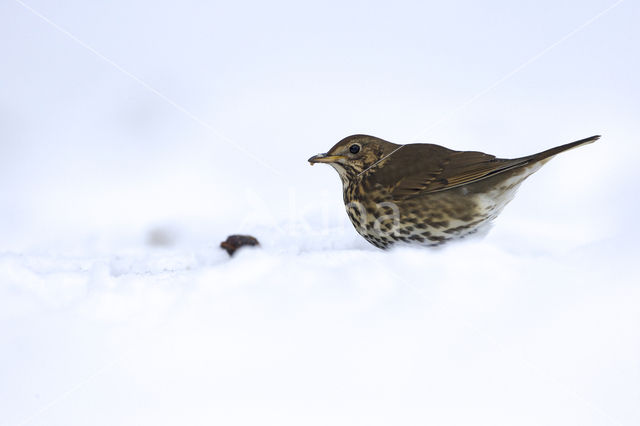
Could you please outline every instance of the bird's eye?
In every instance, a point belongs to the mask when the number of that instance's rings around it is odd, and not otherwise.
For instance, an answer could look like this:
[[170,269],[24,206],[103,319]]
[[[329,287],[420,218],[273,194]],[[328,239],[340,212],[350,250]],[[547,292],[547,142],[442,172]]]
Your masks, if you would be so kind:
[[349,151],[353,154],[357,154],[360,150],[360,146],[358,144],[354,144],[350,146]]

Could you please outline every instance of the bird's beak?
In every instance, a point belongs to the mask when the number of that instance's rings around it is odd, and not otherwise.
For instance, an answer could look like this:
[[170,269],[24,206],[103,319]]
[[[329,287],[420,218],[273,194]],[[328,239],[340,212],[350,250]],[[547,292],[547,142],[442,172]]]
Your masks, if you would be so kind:
[[339,160],[344,158],[344,156],[336,155],[328,155],[325,153],[323,154],[319,154],[312,157],[308,159],[308,160],[312,166],[315,163],[329,163],[336,162]]

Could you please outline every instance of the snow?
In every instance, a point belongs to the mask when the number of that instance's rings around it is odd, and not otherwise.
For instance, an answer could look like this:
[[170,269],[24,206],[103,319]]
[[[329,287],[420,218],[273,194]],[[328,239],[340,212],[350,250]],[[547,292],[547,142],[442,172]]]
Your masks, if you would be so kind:
[[632,266],[638,257],[629,253],[612,256],[623,241],[580,247],[563,254],[518,254],[486,241],[470,241],[435,250],[404,248],[387,253],[363,247],[345,238],[342,248],[315,247],[303,250],[269,246],[241,250],[231,259],[215,246],[186,245],[174,248],[139,247],[107,256],[3,255],[0,264],[2,275],[2,344],[4,355],[2,397],[5,424],[172,424],[176,423],[271,424],[377,424],[434,422],[440,424],[633,424],[637,419],[640,293]]
[[[637,173],[640,89],[636,51],[638,5],[625,1],[509,77],[502,77],[609,6],[605,1],[571,2],[561,8],[551,1],[509,8],[498,2],[389,6],[329,2],[313,6],[285,2],[229,4],[110,2],[104,5],[75,1],[53,5],[38,0],[27,4],[83,43],[84,47],[18,2],[4,2],[0,13],[0,193],[0,425],[276,424],[281,425],[635,425],[640,423],[640,293]],[[310,167],[305,160],[352,133],[370,133],[398,143],[428,142],[515,158],[595,134],[604,135],[600,142],[559,155],[526,180],[487,235],[433,249],[403,247],[384,252],[371,246],[355,233],[343,209],[339,176],[329,167]],[[242,249],[230,258],[218,244],[234,232],[255,235],[262,246]]]

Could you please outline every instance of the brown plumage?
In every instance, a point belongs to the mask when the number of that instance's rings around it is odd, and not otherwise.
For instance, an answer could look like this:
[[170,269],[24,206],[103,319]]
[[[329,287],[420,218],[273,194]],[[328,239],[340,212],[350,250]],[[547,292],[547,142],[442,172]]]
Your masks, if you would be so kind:
[[353,135],[341,140],[326,153],[310,157],[309,163],[328,163],[338,171],[343,184],[343,196],[347,212],[355,228],[368,241],[379,248],[386,248],[396,242],[417,243],[432,245],[472,233],[495,218],[514,195],[520,183],[558,153],[596,140],[601,136],[594,136],[517,159],[501,159],[489,154],[473,151],[455,151],[435,144],[416,144],[398,145],[369,135]]

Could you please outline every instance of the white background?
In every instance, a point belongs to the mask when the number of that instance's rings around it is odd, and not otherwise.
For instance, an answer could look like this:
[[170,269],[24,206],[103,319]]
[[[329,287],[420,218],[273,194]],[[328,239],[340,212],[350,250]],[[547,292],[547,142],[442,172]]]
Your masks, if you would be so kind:
[[[6,0],[0,6],[0,425],[239,424],[637,425],[640,421],[640,298],[637,239],[640,88],[638,51],[640,7],[635,1],[433,2],[59,2]],[[599,133],[601,141],[559,156],[526,181],[486,238],[455,243],[442,249],[401,249],[383,253],[364,242],[347,221],[337,174],[328,166],[309,167],[306,159],[352,133],[369,133],[398,143],[429,142],[506,157],[522,156]],[[217,245],[231,233],[253,233],[263,245],[229,258]]]

